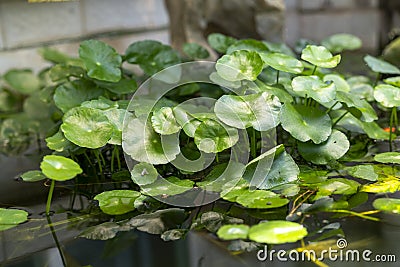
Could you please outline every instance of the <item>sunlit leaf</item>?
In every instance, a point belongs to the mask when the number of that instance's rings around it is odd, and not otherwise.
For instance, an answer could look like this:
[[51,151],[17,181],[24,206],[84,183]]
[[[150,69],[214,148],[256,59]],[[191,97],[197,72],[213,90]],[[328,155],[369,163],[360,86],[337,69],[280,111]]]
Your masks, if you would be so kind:
[[266,64],[279,71],[280,71],[297,74],[302,73],[302,72],[304,68],[302,62],[291,56],[290,56],[280,53],[260,53],[260,55],[262,59],[265,63]]
[[379,210],[392,213],[396,213],[396,214],[400,213],[400,199],[390,198],[381,198],[374,200],[373,204],[372,202],[373,207]]
[[261,243],[276,244],[280,244],[298,241],[305,237],[308,233],[306,228],[302,225],[294,222],[290,222],[286,221],[277,220],[275,221],[262,222],[258,224],[251,227],[249,231],[249,239]]
[[333,129],[332,133],[326,141],[322,143],[318,144],[314,144],[309,142],[307,143],[298,143],[298,149],[303,158],[312,162],[316,164],[326,164],[334,160],[340,159],[348,150],[350,146],[350,144],[346,136],[341,132]]
[[72,152],[79,148],[65,137],[61,130],[55,134],[45,139],[47,147],[55,151],[60,152]]
[[167,135],[179,132],[181,128],[179,124],[177,122],[174,115],[173,110],[172,108],[168,107],[164,107],[154,112],[152,117],[151,118],[153,128],[156,132],[160,134]]
[[350,91],[350,87],[346,80],[340,76],[336,74],[328,74],[323,77],[323,80],[325,83],[332,80],[335,85],[337,91],[348,92]]
[[386,178],[372,184],[369,184],[363,185],[360,191],[362,192],[375,193],[393,193],[399,191],[400,191],[400,182],[397,177],[393,177],[391,178]]
[[98,200],[100,208],[104,213],[111,215],[118,215],[126,213],[134,210],[135,208],[134,203],[135,199],[141,195],[139,192],[131,190],[113,190],[111,191],[106,191],[95,196],[93,200]]
[[214,111],[219,119],[228,125],[241,129],[246,128],[250,126],[259,131],[266,131],[275,127],[279,124],[279,115],[281,104],[278,98],[269,96],[266,92],[261,94],[254,94],[242,96],[225,95],[218,99],[215,105]]
[[247,238],[249,230],[250,229],[248,225],[240,224],[227,224],[229,225],[224,225],[219,228],[217,232],[217,235],[220,239],[225,240],[245,239]]
[[398,152],[383,152],[385,153],[381,153],[374,156],[374,160],[381,163],[391,163],[400,164],[400,153]]
[[283,128],[291,134],[295,138],[300,141],[305,142],[311,140],[317,144],[321,143],[327,140],[331,133],[331,120],[329,116],[319,109],[314,107],[306,107],[302,105],[292,105],[286,102],[282,107],[280,115],[280,120]]
[[391,85],[385,84],[381,84],[377,86],[376,85],[374,92],[374,96],[375,100],[384,106],[389,108],[393,107],[397,107],[400,106],[400,88]]
[[394,74],[400,74],[400,70],[395,66],[385,61],[369,55],[366,55],[364,58],[365,63],[370,67],[372,71],[379,73]]
[[43,157],[40,167],[44,175],[51,179],[58,181],[62,181],[69,180],[73,178],[77,175],[83,172],[78,163],[77,163],[71,159],[62,156],[52,155],[48,155]]
[[104,81],[114,82],[118,82],[121,78],[121,69],[122,57],[118,54],[114,48],[103,42],[96,40],[86,40],[81,43],[79,49],[79,56],[83,61],[87,70],[87,73],[89,77]]
[[373,165],[355,165],[357,166],[347,167],[344,169],[352,176],[357,178],[364,179],[370,181],[376,181],[378,178],[378,174],[375,173]]
[[[377,119],[378,119],[378,117],[373,107],[364,99],[360,99],[357,95],[350,93],[339,91],[336,95],[336,99],[341,102],[345,104],[349,107],[353,107],[357,109],[359,111],[360,115],[358,116],[362,121],[367,122],[371,122]],[[352,112],[353,116],[354,115],[359,115],[357,114],[353,114],[357,112]]]
[[26,211],[15,209],[8,209],[0,208],[0,231],[3,231],[14,227],[28,220],[28,214]]
[[336,194],[341,195],[350,195],[354,194],[358,191],[359,183],[353,180],[342,178],[332,178],[315,185],[311,187],[316,187],[318,190],[317,194],[315,198],[316,199],[317,199],[324,196],[328,196]]
[[326,103],[334,100],[336,93],[336,88],[334,83],[328,84],[324,82],[317,76],[296,76],[292,81],[292,87],[295,92],[299,93],[303,96],[307,96],[312,98],[320,103]]
[[226,54],[231,54],[236,51],[240,50],[244,50],[258,52],[268,52],[268,49],[266,45],[262,42],[257,40],[251,39],[243,39],[238,41],[237,41],[228,47]]
[[107,144],[111,137],[113,133],[114,127],[109,121],[106,115],[101,111],[97,109],[88,108],[82,107],[78,107],[72,109],[65,114],[63,120],[63,124],[61,125],[61,129],[68,140],[77,145],[82,147],[93,148],[93,149],[102,147]]
[[229,55],[225,55],[218,60],[216,66],[217,71],[220,76],[224,79],[230,81],[234,81],[249,80],[254,81],[261,72],[263,67],[263,62],[261,58],[257,52],[244,50],[235,51]]
[[360,38],[354,35],[345,33],[338,33],[340,34],[335,34],[330,36],[322,41],[321,44],[327,48],[327,49],[333,53],[339,53],[343,51],[344,50],[354,50],[358,49],[362,46],[362,42]]
[[301,55],[301,59],[307,61],[316,66],[324,68],[332,68],[336,67],[339,63],[341,59],[341,55],[337,55],[333,56],[329,50],[323,46],[307,45],[303,50]]

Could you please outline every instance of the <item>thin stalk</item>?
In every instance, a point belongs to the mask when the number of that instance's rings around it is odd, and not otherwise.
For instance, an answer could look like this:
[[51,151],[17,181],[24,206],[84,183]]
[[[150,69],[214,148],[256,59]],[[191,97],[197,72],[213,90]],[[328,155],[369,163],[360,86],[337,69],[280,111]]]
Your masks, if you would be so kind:
[[338,122],[346,116],[349,112],[350,111],[347,111],[342,115],[333,123],[332,128],[337,125]]
[[98,150],[96,150],[93,152],[97,160],[100,173],[103,174],[102,163],[101,159],[100,159]]
[[60,256],[62,262],[64,267],[68,266],[67,265],[64,254],[62,250],[61,246],[59,242],[54,228],[52,222],[49,215],[46,216],[48,224],[54,240],[57,248],[59,252]]
[[339,102],[340,101],[336,101],[325,113],[328,114],[331,110],[332,112],[332,110]]
[[251,155],[253,159],[256,158],[256,133],[254,129],[252,129],[251,142]]
[[46,215],[49,216],[50,214],[51,203],[54,190],[55,184],[55,180],[51,180],[51,183],[48,195],[46,206]]
[[317,69],[317,66],[314,66],[313,70],[311,75],[314,75]]
[[380,79],[381,75],[382,74],[378,73],[377,74],[373,87],[375,87],[378,83]]
[[114,146],[111,156],[111,161],[110,165],[111,173],[115,172],[114,171],[114,166],[115,152],[115,148]]
[[118,170],[121,170],[121,163],[119,150],[117,146],[115,146],[116,153],[117,157],[117,162]]
[[276,80],[276,84],[279,84],[279,78],[280,72],[281,71],[277,70]]
[[393,144],[392,135],[393,131],[392,131],[395,118],[396,116],[397,118],[397,112],[396,107],[393,107],[392,110],[390,118],[389,127],[389,151],[392,152],[393,148]]
[[219,158],[218,153],[217,151],[215,158],[216,162],[219,163]]

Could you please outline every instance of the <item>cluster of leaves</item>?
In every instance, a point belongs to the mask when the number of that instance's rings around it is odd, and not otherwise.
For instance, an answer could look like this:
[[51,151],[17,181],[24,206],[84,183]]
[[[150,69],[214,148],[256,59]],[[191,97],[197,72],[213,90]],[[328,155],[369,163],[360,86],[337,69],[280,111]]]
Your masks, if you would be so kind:
[[[229,246],[231,250],[249,250],[257,248],[261,243],[278,244],[297,241],[307,236],[312,240],[320,240],[344,234],[336,224],[311,226],[306,224],[307,216],[323,212],[338,213],[374,220],[379,219],[353,209],[366,202],[371,194],[395,192],[399,190],[398,171],[400,152],[379,153],[373,157],[371,147],[375,140],[388,140],[392,150],[392,142],[398,133],[397,109],[399,105],[400,77],[394,77],[380,80],[381,74],[400,74],[400,70],[389,63],[368,55],[363,59],[373,72],[379,74],[375,82],[366,76],[344,75],[333,70],[341,61],[340,51],[358,49],[361,44],[358,38],[348,35],[335,35],[323,41],[323,45],[309,44],[303,47],[298,56],[285,45],[249,39],[239,40],[219,34],[211,34],[208,39],[210,46],[221,55],[216,64],[216,72],[209,78],[219,85],[190,84],[180,87],[164,96],[151,111],[151,119],[143,120],[141,116],[147,109],[147,98],[139,99],[127,113],[129,95],[136,90],[136,82],[165,68],[189,59],[207,58],[207,50],[196,44],[188,44],[183,48],[188,57],[181,56],[170,47],[155,41],[143,41],[132,43],[122,56],[106,43],[94,40],[84,41],[79,48],[79,58],[72,58],[49,49],[43,50],[43,56],[56,64],[48,70],[48,75],[56,85],[43,89],[60,116],[52,121],[57,125],[45,140],[53,154],[44,157],[40,171],[29,171],[21,177],[26,181],[52,180],[51,194],[55,181],[75,180],[75,184],[87,184],[79,189],[79,193],[96,200],[101,211],[110,216],[106,222],[87,229],[82,235],[89,238],[104,239],[115,237],[118,232],[136,229],[159,235],[165,240],[181,239],[190,229],[206,229],[224,240],[232,240]],[[200,188],[220,194],[222,198],[211,205],[195,208],[174,208],[151,197],[163,198],[196,192]],[[208,168],[200,171],[178,169],[171,164],[181,152],[190,160],[203,159],[203,155],[213,153],[217,155]],[[229,170],[230,155],[239,141],[240,131],[246,131],[251,137],[249,142],[250,158],[248,164],[234,163]],[[127,122],[129,143],[136,144],[135,149],[124,148],[124,152],[137,163],[130,172],[122,159],[122,126],[125,118]],[[396,213],[400,210],[398,199],[376,199],[373,205],[375,209]],[[179,106],[179,102],[198,96],[207,96],[215,99],[214,106]],[[278,144],[267,149],[261,138],[276,130]],[[144,74],[140,77],[121,67],[123,63],[138,65]],[[180,142],[166,147],[161,146],[161,139],[177,136]],[[269,167],[260,173],[256,166],[264,162],[270,162]],[[234,94],[225,90],[225,86],[237,89]],[[51,193],[49,194],[47,214],[50,210]],[[389,132],[383,129],[382,124],[389,124]],[[379,119],[377,112],[388,115]]]

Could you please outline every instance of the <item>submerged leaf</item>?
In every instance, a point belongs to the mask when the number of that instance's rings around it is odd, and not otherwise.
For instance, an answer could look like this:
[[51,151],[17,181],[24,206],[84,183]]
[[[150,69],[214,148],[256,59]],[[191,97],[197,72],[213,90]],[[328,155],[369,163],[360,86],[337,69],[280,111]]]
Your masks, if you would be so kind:
[[37,170],[32,170],[34,171],[29,171],[22,174],[21,177],[25,182],[34,182],[43,180],[47,178],[42,172]]
[[298,143],[298,149],[303,158],[312,162],[316,164],[326,164],[334,160],[340,159],[348,150],[350,146],[350,144],[346,136],[341,132],[334,129],[329,137],[325,142],[319,144],[307,143]]
[[262,222],[258,224],[251,227],[249,231],[249,239],[260,243],[277,244],[281,244],[291,242],[295,242],[305,237],[308,233],[306,229],[303,225],[293,222],[277,220],[275,221]]
[[41,162],[40,167],[44,175],[51,179],[58,181],[63,181],[68,180],[74,178],[78,174],[82,173],[82,169],[78,166],[80,165],[71,159],[62,156],[52,155],[46,155]]
[[111,191],[106,191],[95,196],[93,200],[98,200],[100,208],[104,213],[111,215],[118,215],[126,213],[134,210],[135,208],[134,203],[135,199],[141,195],[139,192],[131,190],[113,190]]
[[82,42],[79,48],[79,56],[83,61],[87,70],[89,77],[100,80],[105,81],[114,82],[118,82],[121,78],[121,67],[122,59],[120,55],[116,52],[114,48],[103,42],[96,40],[87,40]]
[[17,225],[22,223],[28,220],[28,214],[27,212],[23,210],[13,209],[8,209],[0,208],[0,231],[3,231],[17,226]]
[[72,109],[65,114],[63,119],[63,123],[60,127],[64,134],[67,139],[78,146],[96,149],[102,147],[107,144],[111,137],[113,133],[114,127],[109,121],[107,117],[101,110],[90,108],[81,107],[77,107]]

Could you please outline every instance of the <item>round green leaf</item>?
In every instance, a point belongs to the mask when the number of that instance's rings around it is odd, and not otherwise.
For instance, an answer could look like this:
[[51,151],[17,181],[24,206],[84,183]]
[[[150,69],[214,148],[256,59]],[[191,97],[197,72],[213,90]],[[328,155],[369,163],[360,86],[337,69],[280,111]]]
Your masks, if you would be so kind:
[[400,199],[388,198],[381,198],[374,200],[373,204],[372,204],[374,208],[379,210],[392,213],[396,213],[396,214],[400,213]]
[[320,103],[325,103],[333,101],[335,98],[336,92],[336,88],[334,83],[328,84],[324,82],[317,76],[296,76],[292,81],[292,87],[294,91],[302,96],[307,96],[312,98]]
[[162,107],[162,108],[154,112],[152,117],[151,118],[153,128],[157,133],[165,135],[173,134],[179,132],[181,128],[179,124],[177,122],[174,115],[173,110],[172,108],[168,107]]
[[101,111],[96,109],[81,107],[77,107],[72,109],[64,115],[63,122],[61,129],[68,140],[77,145],[82,147],[93,148],[93,149],[102,147],[107,144],[111,137],[113,133],[114,128],[110,122],[105,114]]
[[393,107],[397,107],[400,106],[400,88],[390,85],[385,84],[381,84],[377,86],[376,85],[374,92],[374,96],[375,100],[384,106],[389,108]]
[[308,143],[298,143],[298,149],[303,158],[312,162],[316,164],[326,164],[332,161],[340,158],[349,150],[350,144],[345,134],[337,130],[333,130],[332,133],[326,141],[322,143],[318,144]]
[[228,47],[235,43],[237,40],[234,38],[218,33],[213,33],[207,36],[209,37],[207,38],[208,42],[213,49],[220,53],[226,54]]
[[15,209],[10,209],[0,208],[0,231],[3,231],[14,227],[28,220],[28,214],[26,211]]
[[339,34],[335,34],[323,40],[322,40],[321,44],[327,48],[327,49],[333,53],[339,53],[343,51],[344,50],[354,50],[358,49],[362,46],[362,42],[361,39],[356,36],[355,36],[351,34],[341,33]]
[[135,209],[134,203],[135,199],[141,195],[139,192],[131,190],[114,190],[110,191],[106,191],[95,196],[93,200],[98,200],[100,208],[104,213],[111,215],[119,215],[127,213]]
[[103,42],[96,40],[86,40],[81,43],[79,49],[79,56],[83,61],[87,70],[88,76],[92,78],[104,81],[114,82],[118,82],[121,78],[121,67],[122,59],[120,55],[116,52],[114,48]]
[[250,229],[248,225],[240,224],[228,224],[220,227],[217,232],[217,235],[220,239],[225,240],[245,239],[247,238],[249,230]]
[[67,139],[64,135],[60,129],[56,134],[45,139],[47,147],[55,151],[60,152],[70,152],[75,151],[78,147]]
[[268,49],[266,45],[262,42],[257,40],[251,39],[244,39],[237,41],[230,46],[228,48],[226,54],[231,54],[236,51],[241,50],[253,51],[258,52],[268,52]]
[[249,80],[253,81],[257,79],[258,75],[261,73],[263,66],[263,62],[261,58],[257,52],[244,50],[235,51],[229,55],[225,55],[218,60],[216,66],[217,73],[224,79],[230,81],[234,81]]
[[193,59],[204,59],[209,57],[209,52],[205,48],[200,45],[196,43],[185,43],[182,48],[184,53],[188,56]]
[[101,87],[106,89],[111,92],[117,94],[126,94],[133,93],[137,88],[137,84],[135,80],[123,77],[117,82],[95,81],[96,84]]
[[98,98],[100,96],[104,93],[104,90],[99,88],[92,83],[88,81],[80,80],[76,80],[71,82],[65,83],[56,88],[53,98],[56,105],[61,110],[65,113],[72,108],[79,106],[82,102],[87,101]]
[[374,156],[374,160],[381,163],[389,163],[400,164],[400,153],[398,152],[383,152],[385,153],[381,153]]
[[244,129],[250,126],[259,131],[266,131],[276,127],[279,123],[279,114],[281,107],[281,103],[277,97],[271,96],[266,93],[254,94],[241,96],[225,95],[218,99],[215,105],[214,110],[218,118],[227,125],[241,129]]
[[162,196],[164,197],[177,195],[185,192],[192,189],[194,184],[194,182],[190,180],[186,179],[180,179],[174,176],[172,176],[165,179],[159,179],[154,182],[154,183],[146,185],[141,187],[144,194],[151,196]]
[[300,141],[305,142],[311,140],[317,144],[321,143],[328,139],[332,131],[331,126],[331,120],[329,116],[319,109],[314,107],[306,107],[302,105],[298,105],[294,106],[286,102],[282,107],[280,114],[280,120],[283,128],[291,134],[295,138]]
[[40,82],[39,78],[36,75],[35,76],[31,70],[11,70],[6,73],[5,73],[3,77],[6,82],[15,90],[23,94],[30,94],[40,89]]
[[297,74],[302,73],[304,68],[302,62],[293,57],[285,54],[279,53],[259,53],[264,63],[279,71],[280,71]]
[[79,164],[71,159],[62,156],[52,155],[48,155],[43,158],[40,167],[44,175],[53,180],[60,181],[64,181],[69,180],[73,178],[78,174],[82,173],[82,169],[80,168]]
[[323,77],[323,80],[325,83],[332,80],[335,85],[337,91],[349,92],[350,91],[350,87],[346,80],[340,76],[336,74],[328,74]]
[[165,164],[175,159],[180,152],[179,143],[176,135],[166,135],[162,138],[154,131],[149,122],[145,123],[140,119],[136,118],[125,122],[124,125],[122,146],[124,151],[136,161],[150,163],[155,165],[160,164]]
[[261,190],[257,190],[252,192],[247,189],[247,193],[241,194],[236,198],[236,202],[247,208],[262,209],[269,209],[281,207],[286,205],[289,203],[289,199],[283,198],[276,194],[270,191]]
[[364,179],[370,181],[377,181],[378,177],[378,175],[374,170],[374,169],[373,165],[355,165],[357,166],[347,167],[344,169],[352,176],[357,178]]
[[384,79],[384,82],[391,85],[398,87],[400,87],[400,76],[395,76],[397,77],[392,77]]
[[42,172],[37,170],[32,170],[34,171],[29,171],[22,174],[21,177],[25,182],[34,182],[43,180],[47,178]]
[[157,170],[155,169],[153,165],[150,164],[145,162],[141,162],[141,163],[136,164],[133,168],[131,172],[131,177],[134,182],[139,185],[143,185],[150,184],[157,180],[158,174]]
[[308,233],[306,229],[303,225],[293,222],[285,221],[281,220],[272,221],[264,222],[258,224],[251,227],[249,231],[249,239],[260,243],[277,244],[281,244],[291,242],[295,242],[305,237]]
[[333,56],[330,51],[323,46],[307,45],[303,50],[301,55],[301,59],[307,61],[316,66],[324,68],[332,68],[336,67],[339,63],[341,59],[341,55],[337,55]]
[[353,180],[342,178],[332,178],[334,179],[329,179],[318,184],[315,186],[318,188],[318,192],[315,198],[316,199],[327,196],[330,196],[334,194],[339,195],[350,195],[354,194],[358,191],[359,183]]
[[[336,95],[336,99],[341,102],[347,105],[347,107],[352,107],[356,108],[359,112],[361,114],[354,114],[355,115],[360,115],[356,117],[359,117],[362,121],[367,122],[371,122],[377,119],[378,119],[378,117],[373,107],[364,99],[360,99],[360,96],[356,95],[356,94],[339,91],[338,91]],[[352,113],[352,115],[354,112],[350,110]]]
[[364,57],[364,60],[369,67],[370,67],[372,71],[379,73],[392,74],[400,74],[400,70],[395,66],[385,61],[369,55],[368,55]]
[[237,129],[226,126],[225,127],[220,123],[212,119],[208,119],[201,122],[197,128],[194,135],[194,140],[199,150],[203,151],[207,153],[217,153],[222,151],[235,145],[239,139],[239,137]]
[[127,117],[131,114],[127,113],[125,109],[110,109],[105,111],[104,112],[104,113],[112,126],[113,126],[113,131],[110,140],[107,142],[110,144],[117,145],[121,145],[122,141],[122,135],[123,123],[126,115]]

